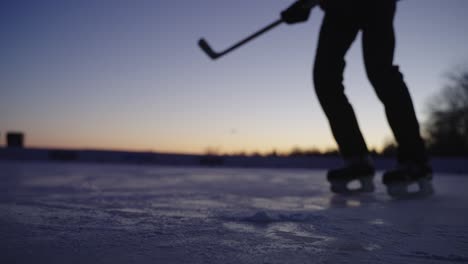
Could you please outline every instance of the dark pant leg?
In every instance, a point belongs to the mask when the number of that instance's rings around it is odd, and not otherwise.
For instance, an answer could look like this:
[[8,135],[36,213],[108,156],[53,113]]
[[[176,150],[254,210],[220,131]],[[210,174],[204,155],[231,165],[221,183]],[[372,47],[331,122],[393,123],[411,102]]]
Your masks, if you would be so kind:
[[398,158],[400,162],[414,161],[419,162],[426,162],[427,158],[424,144],[420,134],[419,125],[415,113],[411,97],[398,67],[393,64],[395,44],[395,39],[393,21],[396,5],[394,0],[382,0],[377,3],[369,4],[364,15],[362,30],[363,51],[365,64],[368,77],[374,88],[379,98],[384,105],[387,118],[396,140],[398,144]]
[[326,10],[320,33],[313,74],[316,93],[320,103],[329,121],[333,135],[339,147],[340,152],[344,158],[367,155],[368,151],[367,147],[359,128],[353,109],[348,100],[344,92],[343,79],[343,73],[345,66],[344,57],[355,38],[359,30],[359,26],[356,18],[347,13],[342,9],[335,10]]

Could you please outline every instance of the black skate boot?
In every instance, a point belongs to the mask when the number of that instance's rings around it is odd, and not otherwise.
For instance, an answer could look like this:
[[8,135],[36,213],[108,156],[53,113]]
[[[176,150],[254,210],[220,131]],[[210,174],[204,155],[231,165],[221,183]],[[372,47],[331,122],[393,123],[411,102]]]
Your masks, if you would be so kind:
[[[327,175],[327,179],[331,185],[331,191],[335,193],[342,194],[349,194],[369,192],[373,192],[375,188],[373,181],[375,170],[370,159],[371,158],[366,157],[347,161],[348,164],[343,167],[338,169],[330,170]],[[361,188],[356,189],[352,189],[348,188],[348,184],[354,180],[358,180],[361,184]]]
[[[432,195],[434,191],[432,184],[432,169],[428,164],[424,163],[407,163],[405,164],[401,164],[397,169],[386,172],[383,176],[383,182],[387,187],[387,191],[389,195],[395,198],[410,199],[415,198],[426,197]],[[419,190],[415,192],[408,191],[408,186],[415,183],[417,183]]]

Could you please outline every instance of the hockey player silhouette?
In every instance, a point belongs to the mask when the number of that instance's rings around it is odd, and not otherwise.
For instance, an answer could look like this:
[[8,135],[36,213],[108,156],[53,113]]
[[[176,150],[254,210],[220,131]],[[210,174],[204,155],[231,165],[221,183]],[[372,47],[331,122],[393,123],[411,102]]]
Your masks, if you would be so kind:
[[[368,78],[384,106],[387,119],[398,145],[398,167],[383,174],[383,181],[390,195],[396,197],[405,197],[413,195],[429,195],[433,193],[431,170],[410,94],[398,67],[393,64],[395,45],[395,38],[393,22],[396,9],[396,0],[321,0],[321,6],[325,13],[320,32],[313,73],[315,90],[321,105],[329,121],[332,132],[346,165],[342,168],[330,170],[327,176],[332,192],[339,193],[370,192],[374,190],[373,178],[375,171],[367,146],[359,128],[353,109],[344,92],[343,73],[345,66],[345,55],[358,34],[362,31],[362,44],[365,67]],[[280,14],[288,25],[306,21],[311,9],[303,8],[305,0],[299,0]],[[362,184],[358,190],[351,190],[347,186],[352,180],[357,180]],[[408,185],[417,182],[420,188],[417,192],[408,193]]]

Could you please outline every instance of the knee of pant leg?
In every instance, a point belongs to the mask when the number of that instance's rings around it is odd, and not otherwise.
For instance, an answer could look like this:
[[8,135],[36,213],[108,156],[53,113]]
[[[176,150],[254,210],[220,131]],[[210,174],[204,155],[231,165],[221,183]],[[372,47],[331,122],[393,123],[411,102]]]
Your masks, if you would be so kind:
[[367,76],[372,85],[381,85],[382,83],[397,82],[402,81],[403,77],[399,70],[399,67],[390,65],[391,66],[371,65],[366,65],[366,70]]
[[398,89],[405,89],[405,86],[402,80],[403,79],[401,74],[399,71],[397,66],[390,67],[367,67],[367,75],[370,82],[374,88],[380,100],[384,103],[390,101],[399,93]]
[[325,87],[329,86],[330,82],[330,78],[331,77],[327,76],[326,70],[323,69],[316,66],[313,71],[313,81],[315,89],[317,93],[321,93],[322,92],[321,90],[325,89]]
[[335,67],[325,62],[321,62],[317,60],[314,66],[313,75],[313,81],[316,93],[319,98],[323,98],[332,97],[337,93],[342,92],[343,70],[344,67],[342,65],[338,65]]
[[385,92],[386,81],[388,81],[385,73],[377,71],[371,71],[373,72],[368,72],[367,77],[368,75],[368,80],[369,80],[371,84],[374,88],[379,96],[380,98],[380,94]]
[[325,74],[321,74],[320,72],[314,71],[314,88],[317,96],[320,102],[324,102],[332,100],[334,88],[333,81],[329,76]]
[[327,114],[328,110],[334,108],[342,102],[345,97],[343,90],[340,86],[331,85],[325,78],[325,80],[319,79],[319,82],[316,81],[314,86],[317,97],[322,107]]

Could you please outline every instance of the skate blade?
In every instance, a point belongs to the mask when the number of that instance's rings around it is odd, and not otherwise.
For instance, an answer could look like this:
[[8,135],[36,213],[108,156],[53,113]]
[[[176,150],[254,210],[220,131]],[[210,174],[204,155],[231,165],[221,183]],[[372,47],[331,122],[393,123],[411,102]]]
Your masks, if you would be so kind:
[[413,183],[396,183],[387,185],[387,191],[389,195],[393,198],[398,199],[415,199],[424,198],[430,196],[434,194],[434,189],[431,180],[427,179],[420,179],[417,183],[419,190],[414,192],[409,192],[408,187]]
[[359,183],[360,183],[361,187],[356,189],[350,189],[348,186],[351,181],[330,181],[331,185],[331,190],[333,193],[349,195],[363,193],[369,193],[374,191],[375,190],[375,186],[373,182],[373,177],[369,177],[367,178],[358,179]]

